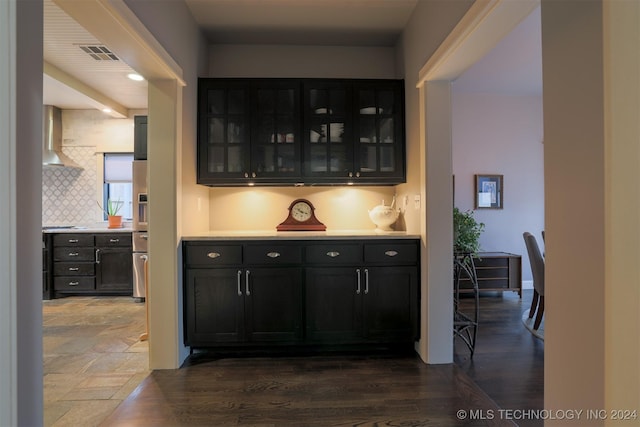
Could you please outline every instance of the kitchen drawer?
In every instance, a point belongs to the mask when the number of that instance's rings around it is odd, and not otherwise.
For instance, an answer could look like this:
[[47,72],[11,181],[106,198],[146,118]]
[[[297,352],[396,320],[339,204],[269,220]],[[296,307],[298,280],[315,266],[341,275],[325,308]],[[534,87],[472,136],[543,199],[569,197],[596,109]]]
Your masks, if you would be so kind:
[[315,244],[306,246],[306,253],[305,258],[307,263],[318,264],[340,265],[351,264],[358,264],[362,262],[362,245],[358,244],[346,244],[342,242]]
[[84,263],[62,262],[55,262],[53,270],[55,276],[90,276],[95,275],[95,264],[86,262]]
[[95,234],[95,246],[100,247],[123,247],[132,246],[132,238],[131,234]]
[[53,261],[95,261],[95,252],[94,248],[90,247],[55,247],[53,253]]
[[242,263],[242,245],[213,245],[188,245],[186,248],[185,260],[188,266],[199,266],[206,267],[220,265],[236,265]]
[[482,256],[482,254],[478,254],[478,256],[474,260],[474,264],[478,267],[495,267],[508,269],[509,265],[509,258],[505,257],[494,257]]
[[58,234],[54,234],[53,239],[53,247],[59,247],[63,246],[67,247],[71,246],[75,247],[90,246],[94,246],[94,235],[92,234],[81,233],[75,234],[62,233]]
[[302,250],[301,246],[295,245],[286,245],[269,244],[265,245],[247,245],[245,248],[245,263],[249,264],[266,265],[299,264],[302,262]]
[[402,243],[382,243],[378,244],[366,244],[364,249],[365,263],[388,264],[417,264],[418,260],[418,248],[416,244]]
[[82,291],[90,291],[95,290],[95,278],[91,276],[79,277],[75,277],[59,276],[54,278],[54,290],[58,292],[63,291],[71,292]]

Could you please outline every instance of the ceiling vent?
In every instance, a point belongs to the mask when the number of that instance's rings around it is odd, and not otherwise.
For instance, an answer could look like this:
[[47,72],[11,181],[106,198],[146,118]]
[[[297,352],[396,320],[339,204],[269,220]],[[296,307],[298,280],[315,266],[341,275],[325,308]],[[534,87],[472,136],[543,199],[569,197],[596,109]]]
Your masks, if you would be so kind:
[[103,61],[119,61],[119,58],[104,45],[80,45],[79,47],[86,53],[91,56],[94,60]]

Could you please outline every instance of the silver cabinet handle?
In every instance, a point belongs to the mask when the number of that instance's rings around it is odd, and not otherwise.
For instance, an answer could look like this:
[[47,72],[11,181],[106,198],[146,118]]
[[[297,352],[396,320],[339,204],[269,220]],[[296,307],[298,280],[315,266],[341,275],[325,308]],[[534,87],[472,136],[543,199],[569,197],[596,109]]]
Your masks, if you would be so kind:
[[365,287],[364,294],[368,294],[369,292],[369,273],[368,269],[366,269],[364,270],[365,276]]
[[68,242],[71,243],[77,243],[80,241],[77,239],[68,239]]
[[71,286],[78,286],[79,284],[79,282],[75,281],[71,281],[73,282],[69,282],[68,285]]
[[242,296],[241,283],[242,270],[238,270],[237,273],[237,288],[238,296]]
[[398,255],[398,252],[394,250],[388,250],[390,251],[385,251],[385,255],[390,257],[394,257],[394,256]]
[[79,271],[79,268],[77,267],[68,267],[70,268],[67,270],[72,271],[74,272]]
[[338,257],[341,254],[337,251],[330,251],[326,253],[326,255],[332,258]]
[[100,249],[96,249],[95,254],[95,263],[99,264],[100,262]]
[[214,259],[220,257],[221,255],[220,253],[214,252],[209,252],[207,255],[207,257]]
[[249,296],[251,295],[250,288],[249,280],[250,272],[249,270],[246,270],[246,275],[245,279],[246,281],[245,285],[246,289],[246,295]]
[[140,235],[140,238],[144,240],[148,240],[148,235],[146,234],[142,235]]
[[120,240],[116,238],[117,239],[111,238],[110,241],[110,243],[119,243]]
[[268,257],[273,258],[277,258],[281,256],[282,255],[278,252],[277,252],[273,251],[275,252],[270,252],[266,254]]
[[68,253],[68,256],[73,257],[75,257],[79,255],[79,253],[77,252],[72,252]]
[[357,285],[356,294],[358,294],[358,296],[361,292],[361,280],[360,269],[356,269],[357,277]]
[[141,255],[140,258],[141,260],[146,261],[148,260],[148,255]]

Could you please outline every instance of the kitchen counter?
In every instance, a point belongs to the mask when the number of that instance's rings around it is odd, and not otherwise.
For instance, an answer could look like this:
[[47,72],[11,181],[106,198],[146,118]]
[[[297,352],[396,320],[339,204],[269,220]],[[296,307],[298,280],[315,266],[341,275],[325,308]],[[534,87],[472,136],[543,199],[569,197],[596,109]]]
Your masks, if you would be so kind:
[[116,228],[112,229],[108,228],[106,223],[104,224],[100,224],[85,226],[62,227],[58,228],[51,228],[47,226],[43,226],[43,233],[111,233],[123,233],[132,232],[133,230],[130,224],[126,224],[121,228]]
[[348,240],[353,238],[384,239],[420,239],[420,236],[416,234],[409,234],[403,231],[377,232],[373,230],[338,230],[316,231],[296,231],[280,232],[273,230],[231,231],[211,231],[195,236],[183,236],[182,241],[231,240],[276,240],[280,239],[295,240]]

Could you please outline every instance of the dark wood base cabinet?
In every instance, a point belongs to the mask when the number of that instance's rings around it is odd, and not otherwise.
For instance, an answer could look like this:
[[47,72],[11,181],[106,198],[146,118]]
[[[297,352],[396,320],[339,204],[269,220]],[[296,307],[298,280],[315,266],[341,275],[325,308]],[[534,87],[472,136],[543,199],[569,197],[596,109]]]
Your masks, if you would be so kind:
[[130,233],[113,233],[46,233],[52,247],[52,253],[50,259],[51,270],[47,273],[52,277],[49,295],[52,298],[71,295],[126,295],[131,296],[133,292],[132,242]]
[[183,243],[185,266],[185,344],[193,348],[226,347],[264,347],[283,346],[306,347],[378,344],[410,344],[419,338],[419,241],[414,239],[288,240],[277,239],[273,241],[228,241],[190,240]]

